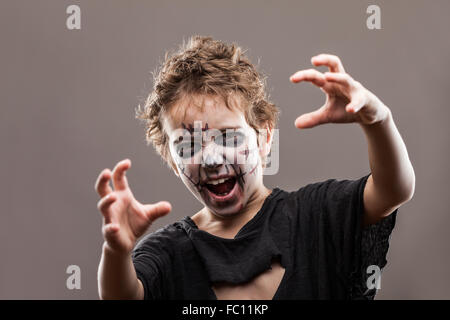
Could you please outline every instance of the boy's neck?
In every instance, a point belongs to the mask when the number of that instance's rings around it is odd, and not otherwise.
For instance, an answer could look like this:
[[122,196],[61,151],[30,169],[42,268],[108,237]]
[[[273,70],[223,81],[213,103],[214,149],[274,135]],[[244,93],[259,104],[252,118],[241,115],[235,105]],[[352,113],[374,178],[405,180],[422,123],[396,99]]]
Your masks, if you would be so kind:
[[225,217],[218,216],[213,213],[206,207],[205,207],[193,216],[191,218],[195,223],[199,229],[219,237],[233,239],[240,229],[258,213],[267,197],[271,194],[272,190],[266,188],[264,185],[250,197],[244,209],[237,213],[231,216]]

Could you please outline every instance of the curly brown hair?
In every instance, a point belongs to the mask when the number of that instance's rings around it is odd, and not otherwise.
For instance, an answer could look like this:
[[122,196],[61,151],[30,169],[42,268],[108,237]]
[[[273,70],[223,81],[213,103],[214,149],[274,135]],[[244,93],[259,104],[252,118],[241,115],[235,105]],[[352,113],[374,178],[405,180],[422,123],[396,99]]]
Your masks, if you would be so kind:
[[146,99],[143,109],[140,104],[136,112],[136,117],[146,121],[146,138],[148,144],[152,143],[156,150],[168,164],[175,168],[168,146],[169,140],[163,126],[163,115],[177,102],[186,97],[194,95],[217,95],[222,97],[227,107],[230,108],[230,97],[238,95],[244,103],[239,106],[244,113],[247,123],[257,131],[266,127],[274,129],[278,120],[279,110],[277,106],[270,102],[266,90],[266,78],[262,73],[257,71],[255,67],[244,54],[242,49],[234,43],[230,44],[215,40],[211,37],[195,35],[190,37],[188,41],[183,43],[178,50],[171,54],[166,52],[164,61],[157,71],[153,73],[154,81],[153,90]]

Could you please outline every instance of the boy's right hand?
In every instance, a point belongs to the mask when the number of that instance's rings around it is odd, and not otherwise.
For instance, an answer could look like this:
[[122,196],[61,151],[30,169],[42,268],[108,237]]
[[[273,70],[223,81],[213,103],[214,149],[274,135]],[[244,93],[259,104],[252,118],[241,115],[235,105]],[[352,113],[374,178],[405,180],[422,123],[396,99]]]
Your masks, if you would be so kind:
[[[131,161],[128,159],[118,162],[112,172],[108,169],[104,169],[98,177],[95,186],[97,192],[101,198],[97,205],[98,210],[103,214],[103,225],[102,232],[108,248],[115,253],[126,255],[132,252],[138,238],[144,234],[153,221],[160,217],[165,215],[171,211],[171,207],[170,203],[163,201],[153,204],[142,204],[135,199],[129,187],[125,173],[131,166]],[[112,177],[114,191],[110,186],[109,182]]]

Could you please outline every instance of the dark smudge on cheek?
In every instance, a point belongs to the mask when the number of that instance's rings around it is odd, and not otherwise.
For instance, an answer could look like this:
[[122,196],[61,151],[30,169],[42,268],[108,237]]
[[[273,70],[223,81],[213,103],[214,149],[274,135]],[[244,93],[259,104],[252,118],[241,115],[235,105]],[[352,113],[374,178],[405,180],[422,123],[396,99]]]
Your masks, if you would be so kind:
[[202,188],[200,176],[200,172],[198,169],[198,174],[197,181],[194,180],[193,177],[186,173],[186,168],[183,164],[179,163],[178,164],[178,165],[183,175],[192,183],[199,193],[202,191]]
[[244,177],[246,173],[247,172],[242,172],[242,171],[241,167],[237,167],[237,170],[234,163],[231,166],[235,173],[237,182],[238,182],[242,190],[244,189],[245,180]]

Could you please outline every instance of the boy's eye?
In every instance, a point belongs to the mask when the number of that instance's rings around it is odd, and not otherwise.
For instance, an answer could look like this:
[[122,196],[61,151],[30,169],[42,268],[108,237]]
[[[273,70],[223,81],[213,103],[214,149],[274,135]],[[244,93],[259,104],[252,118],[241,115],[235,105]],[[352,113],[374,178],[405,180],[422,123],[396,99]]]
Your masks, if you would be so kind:
[[194,141],[190,142],[183,143],[177,146],[177,153],[179,157],[186,159],[193,157],[201,148],[202,147],[200,143],[196,143]]
[[215,143],[224,147],[237,147],[241,145],[243,143],[244,139],[244,135],[240,132],[228,132],[216,137],[214,140]]

